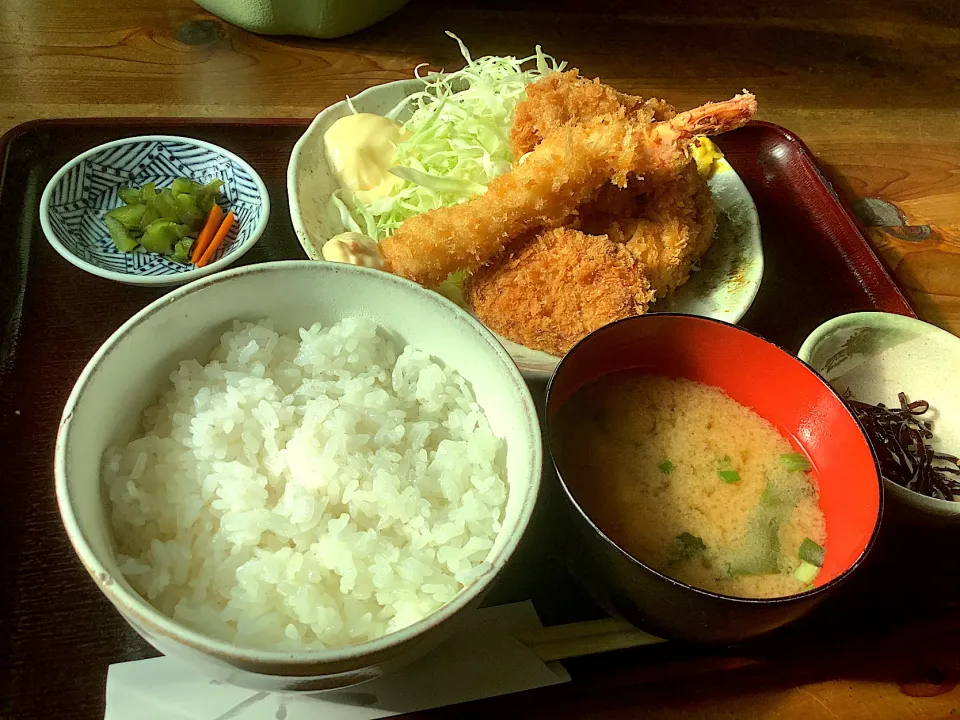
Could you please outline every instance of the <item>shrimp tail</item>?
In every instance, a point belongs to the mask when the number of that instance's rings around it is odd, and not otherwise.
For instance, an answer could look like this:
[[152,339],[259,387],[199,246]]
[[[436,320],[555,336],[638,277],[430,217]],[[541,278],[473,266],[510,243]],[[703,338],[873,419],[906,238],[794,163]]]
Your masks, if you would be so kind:
[[700,135],[716,135],[742,127],[755,115],[758,107],[756,97],[751,93],[746,92],[735,96],[729,100],[713,103],[708,103],[684,112],[679,113],[672,119],[657,124],[656,131],[666,140],[681,140]]

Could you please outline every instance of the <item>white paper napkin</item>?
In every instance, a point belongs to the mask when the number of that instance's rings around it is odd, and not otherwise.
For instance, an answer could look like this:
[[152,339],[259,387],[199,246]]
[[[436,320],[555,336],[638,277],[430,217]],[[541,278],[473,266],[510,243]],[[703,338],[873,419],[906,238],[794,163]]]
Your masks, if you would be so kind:
[[513,633],[540,627],[539,619],[530,601],[478,610],[465,629],[430,654],[402,671],[345,690],[320,694],[278,694],[248,690],[205,679],[172,658],[165,657],[113,665],[108,669],[105,720],[318,720],[370,720],[566,682],[571,678],[558,663],[544,664],[536,655],[513,637]]

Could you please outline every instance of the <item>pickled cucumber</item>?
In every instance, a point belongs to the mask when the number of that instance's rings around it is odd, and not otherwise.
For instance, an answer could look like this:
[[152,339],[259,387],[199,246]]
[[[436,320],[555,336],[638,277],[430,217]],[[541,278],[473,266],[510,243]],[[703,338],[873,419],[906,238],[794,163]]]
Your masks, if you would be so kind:
[[219,179],[215,179],[200,188],[198,192],[198,205],[204,217],[208,215],[220,195],[220,188],[224,185],[223,181]]
[[187,178],[176,178],[171,185],[172,192],[176,195],[183,194],[195,194],[200,190],[201,186],[194,181]]
[[156,194],[155,183],[150,182],[141,187],[140,193],[140,201],[148,206],[151,206],[155,200]]
[[106,216],[117,220],[128,230],[140,228],[140,223],[147,209],[145,205],[135,204],[121,206],[107,212]]
[[111,239],[116,248],[122,252],[131,252],[137,247],[138,243],[136,239],[132,237],[127,229],[116,217],[106,216],[105,222]]
[[191,253],[195,239],[188,236],[184,237],[175,244],[173,253],[169,256],[173,262],[184,264],[189,264]]
[[180,220],[175,199],[171,190],[165,189],[158,192],[154,201],[154,206],[159,213],[161,218],[176,222]]
[[198,204],[196,195],[188,193],[174,193],[177,212],[179,218],[181,222],[189,227],[193,230],[199,231],[204,226],[205,215],[201,213]]
[[172,253],[175,243],[181,239],[175,222],[167,220],[158,220],[148,225],[140,239],[140,243],[148,252],[157,252],[167,255]]
[[140,229],[141,231],[157,220],[161,219],[159,213],[154,206],[142,206],[145,207],[145,212],[140,222]]
[[120,187],[117,193],[124,205],[105,212],[104,221],[114,245],[123,252],[132,252],[140,246],[146,251],[163,253],[176,262],[188,263],[194,242],[214,204],[219,200],[223,180],[215,179],[203,185],[189,178],[180,177],[173,180],[170,186],[158,189],[153,182],[147,183],[140,188]]
[[133,205],[141,203],[141,191],[138,189],[125,187],[121,187],[118,191],[118,195],[123,202],[128,205]]

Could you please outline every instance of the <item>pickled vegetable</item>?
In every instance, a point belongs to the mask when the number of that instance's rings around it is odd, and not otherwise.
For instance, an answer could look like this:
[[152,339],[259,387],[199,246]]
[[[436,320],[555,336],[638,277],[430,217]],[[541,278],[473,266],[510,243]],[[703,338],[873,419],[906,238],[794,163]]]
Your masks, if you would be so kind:
[[156,197],[156,192],[155,183],[151,182],[143,186],[140,191],[140,201],[148,206],[152,206]]
[[196,196],[188,193],[175,194],[175,201],[178,217],[180,221],[194,231],[199,231],[203,227],[205,216],[200,210],[198,205]]
[[164,189],[157,193],[154,203],[154,206],[162,218],[168,220],[176,222],[180,220],[175,199],[170,189]]
[[158,189],[153,182],[147,183],[140,188],[122,187],[117,192],[124,205],[105,212],[104,221],[114,245],[123,252],[133,252],[140,246],[146,251],[163,253],[176,262],[189,263],[197,244],[196,238],[207,222],[213,208],[218,202],[223,182],[217,178],[203,185],[189,178],[180,177],[173,180],[169,187]]
[[174,195],[185,194],[195,194],[200,190],[201,186],[194,181],[187,178],[176,178],[171,185],[171,189]]
[[210,243],[196,262],[198,268],[203,267],[208,264],[225,239],[234,221],[234,214],[231,210],[227,214]]
[[131,252],[136,248],[138,243],[136,239],[132,237],[123,223],[114,217],[106,216],[105,221],[111,240],[120,252]]
[[222,180],[216,179],[201,187],[198,193],[198,205],[205,218],[211,210],[220,195],[220,189],[224,184]]
[[118,191],[118,195],[123,202],[128,205],[141,204],[141,191],[138,189],[125,187],[121,187]]
[[175,244],[173,253],[171,254],[170,259],[174,262],[185,264],[189,264],[191,250],[195,241],[192,237],[187,236],[182,238]]
[[177,229],[177,223],[165,220],[157,220],[149,225],[144,231],[143,235],[140,239],[140,243],[147,251],[161,253],[166,255],[172,253],[175,244],[181,239]]
[[140,228],[140,223],[147,209],[144,205],[137,204],[121,206],[107,212],[106,217],[110,217],[116,219],[128,230]]

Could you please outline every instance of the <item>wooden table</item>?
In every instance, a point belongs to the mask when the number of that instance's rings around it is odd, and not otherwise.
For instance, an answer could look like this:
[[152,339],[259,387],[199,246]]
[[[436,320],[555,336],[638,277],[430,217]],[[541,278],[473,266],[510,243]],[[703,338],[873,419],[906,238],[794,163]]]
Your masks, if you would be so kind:
[[[418,62],[455,68],[460,62],[455,44],[443,35],[444,28],[459,33],[475,54],[525,54],[538,42],[554,55],[630,93],[663,96],[681,107],[729,96],[745,86],[759,95],[761,118],[787,126],[807,142],[838,191],[852,207],[924,318],[960,334],[960,82],[960,13],[952,2],[806,2],[793,9],[739,0],[718,3],[699,0],[668,6],[622,0],[594,3],[415,0],[393,19],[352,37],[333,41],[259,37],[222,23],[186,0],[4,0],[0,16],[0,132],[32,118],[134,116],[309,117],[325,106],[375,84],[407,77]],[[680,680],[670,662],[641,674],[630,668],[630,656],[614,654],[573,664],[572,685],[473,707],[471,717],[522,710],[524,715],[677,718],[751,717],[814,720],[821,718],[939,718],[960,713],[960,622],[945,627],[941,642],[920,647],[893,629],[862,639],[862,647],[824,648],[821,654],[758,665],[749,658],[703,657],[703,677],[691,686],[688,664]],[[64,706],[38,685],[57,676],[33,649],[33,666],[19,658],[0,682],[0,717],[47,717],[55,706],[63,717],[96,717],[102,702],[102,687],[90,687],[89,707]]]

